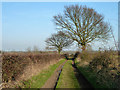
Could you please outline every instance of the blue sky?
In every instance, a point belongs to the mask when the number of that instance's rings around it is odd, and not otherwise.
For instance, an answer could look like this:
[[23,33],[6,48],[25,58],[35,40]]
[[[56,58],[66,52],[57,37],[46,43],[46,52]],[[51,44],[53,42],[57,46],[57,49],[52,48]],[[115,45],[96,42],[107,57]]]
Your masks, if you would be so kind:
[[[53,16],[54,16],[60,13],[62,14],[64,9],[64,6],[67,5],[79,4],[80,5],[85,5],[91,8],[94,8],[97,12],[101,14],[105,17],[105,21],[109,22],[111,24],[114,31],[114,35],[116,40],[118,41],[118,3],[116,2],[95,2],[70,2],[72,3],[66,2],[30,2],[14,2],[16,3],[10,2],[3,2],[2,5],[2,49],[5,50],[16,50],[20,51],[25,50],[29,47],[34,48],[32,47],[36,46],[41,50],[45,50],[46,45],[45,40],[49,37],[50,37],[52,33],[56,33],[57,32],[56,27],[53,22]],[[103,44],[99,42],[95,42],[93,46],[95,50],[99,49],[97,48],[103,46]],[[111,48],[114,44],[113,43],[113,40],[111,40],[105,45],[109,45]]]

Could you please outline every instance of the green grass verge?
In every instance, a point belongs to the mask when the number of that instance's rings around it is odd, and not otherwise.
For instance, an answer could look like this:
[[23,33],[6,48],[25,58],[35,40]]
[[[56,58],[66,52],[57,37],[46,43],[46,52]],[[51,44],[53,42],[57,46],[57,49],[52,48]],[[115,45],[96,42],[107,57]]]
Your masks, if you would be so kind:
[[38,75],[34,76],[30,79],[25,81],[22,81],[22,83],[23,85],[19,87],[24,88],[41,88],[49,78],[54,72],[57,67],[65,61],[64,59],[62,60],[60,60],[57,64],[51,65],[46,69],[42,70]]
[[84,66],[83,68],[83,66],[79,66],[78,62],[77,65],[76,63],[77,67],[80,71],[91,84],[94,88],[108,88],[104,85],[102,85],[102,86],[97,84],[97,76],[95,72],[91,71],[89,67],[88,66]]
[[79,84],[74,74],[74,73],[71,63],[73,62],[71,61],[67,61],[64,66],[59,79],[58,83],[56,88],[80,88]]
[[93,72],[89,72],[89,68],[87,67],[82,67],[78,66],[78,68],[88,81],[92,84],[94,88],[101,88],[101,87],[97,85],[96,80],[97,82],[96,78],[98,78],[96,76]]

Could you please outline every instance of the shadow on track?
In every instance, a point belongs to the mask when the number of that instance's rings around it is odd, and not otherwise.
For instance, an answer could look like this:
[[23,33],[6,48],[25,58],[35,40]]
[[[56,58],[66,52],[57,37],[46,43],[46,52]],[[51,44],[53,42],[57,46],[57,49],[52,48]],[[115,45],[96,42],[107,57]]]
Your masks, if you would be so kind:
[[74,58],[68,58],[68,55],[66,54],[64,55],[67,60],[72,60],[73,61],[72,64],[74,72],[75,75],[82,90],[88,89],[86,90],[90,89],[94,90],[94,88],[93,87],[83,75],[80,71],[75,64],[75,60],[79,54],[79,52],[76,52],[74,56],[72,57]]
[[83,75],[76,66],[77,65],[72,65],[73,67],[74,73],[77,79],[82,90],[89,89],[95,90],[94,89],[93,87]]

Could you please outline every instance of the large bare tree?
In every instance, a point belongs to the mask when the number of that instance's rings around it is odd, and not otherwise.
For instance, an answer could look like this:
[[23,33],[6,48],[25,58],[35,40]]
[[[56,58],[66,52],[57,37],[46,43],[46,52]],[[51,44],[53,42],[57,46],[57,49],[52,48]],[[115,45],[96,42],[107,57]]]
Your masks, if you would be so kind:
[[57,49],[57,50],[59,54],[62,50],[62,49],[67,47],[71,45],[72,45],[73,41],[73,40],[65,36],[66,35],[62,32],[60,31],[56,34],[51,34],[53,35],[44,42],[46,42],[48,47],[46,48],[50,49],[48,48]]
[[72,6],[65,6],[65,9],[63,15],[58,15],[54,16],[54,23],[56,24],[57,28],[63,31],[66,35],[66,36],[70,38],[78,43],[78,45],[81,45],[82,46],[82,50],[85,50],[87,44],[95,40],[105,40],[109,39],[111,26],[108,23],[104,22],[104,17],[100,14],[97,13],[94,9],[90,8],[86,7],[88,6],[70,5]]

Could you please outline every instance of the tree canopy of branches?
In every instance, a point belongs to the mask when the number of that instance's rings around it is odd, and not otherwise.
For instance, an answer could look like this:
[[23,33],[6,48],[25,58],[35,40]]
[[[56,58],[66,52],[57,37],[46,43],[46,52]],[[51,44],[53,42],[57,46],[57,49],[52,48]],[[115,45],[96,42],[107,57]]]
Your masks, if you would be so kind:
[[48,48],[57,49],[58,53],[60,53],[61,52],[63,48],[65,48],[69,46],[73,43],[73,40],[69,39],[71,38],[66,37],[64,33],[60,31],[56,34],[52,34],[52,36],[45,41],[47,43],[48,47]]
[[82,50],[85,50],[87,44],[95,40],[108,40],[110,35],[111,26],[108,23],[104,22],[104,17],[100,14],[97,13],[94,9],[86,7],[87,6],[72,5],[70,6],[65,6],[65,9],[63,15],[59,14],[55,16],[54,17],[54,23],[56,24],[57,28],[58,29],[62,30],[66,35],[66,36],[75,41],[80,45],[82,46]]

